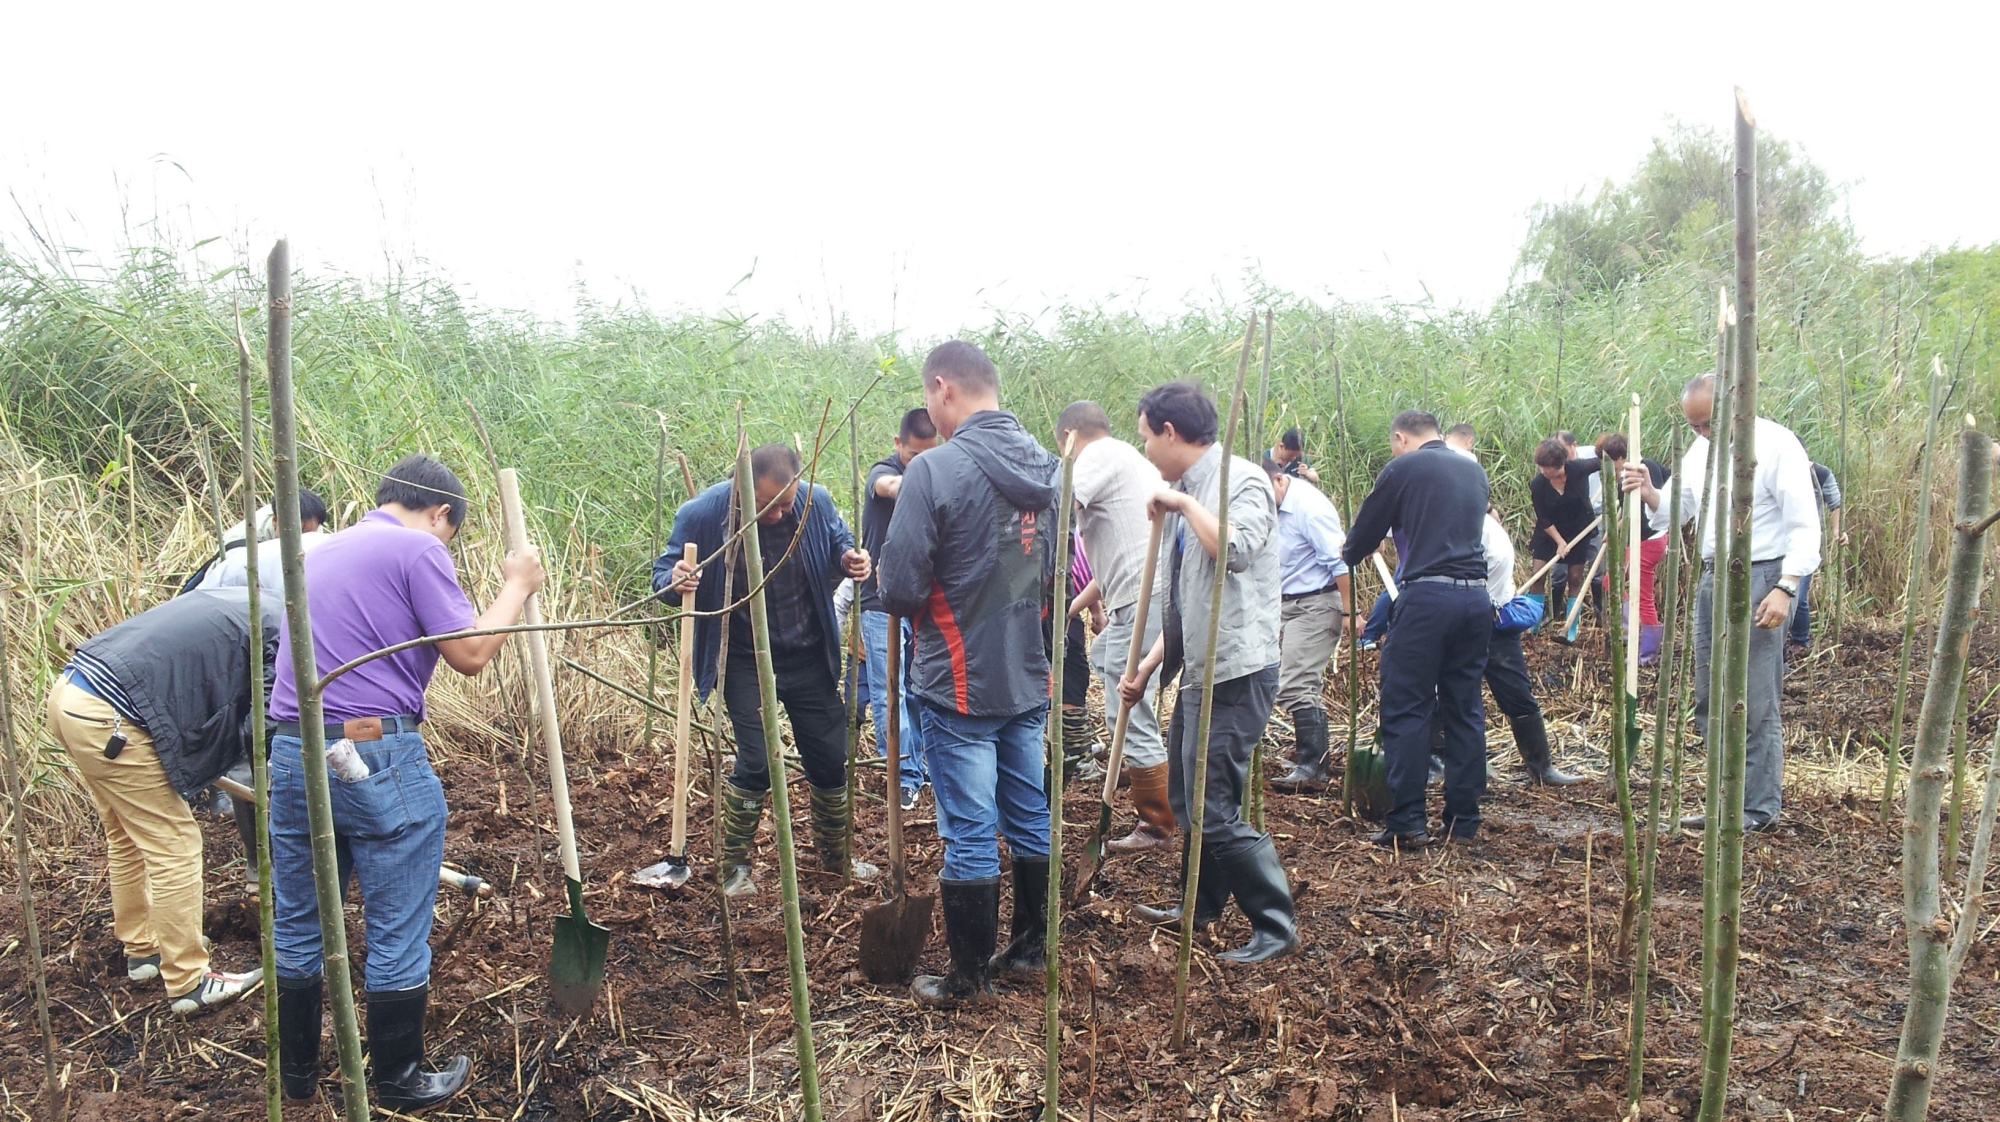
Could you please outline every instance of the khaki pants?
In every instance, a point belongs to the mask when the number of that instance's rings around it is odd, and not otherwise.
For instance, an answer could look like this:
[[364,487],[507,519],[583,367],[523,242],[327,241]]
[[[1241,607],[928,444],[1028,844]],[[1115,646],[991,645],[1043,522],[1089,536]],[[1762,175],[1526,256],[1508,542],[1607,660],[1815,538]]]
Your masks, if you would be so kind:
[[1326,667],[1339,651],[1344,617],[1342,601],[1338,590],[1328,590],[1284,602],[1281,609],[1280,660],[1277,707],[1289,713],[1302,708],[1324,709],[1323,690]]
[[[202,837],[190,808],[169,783],[146,729],[122,720],[107,702],[73,685],[65,674],[52,690],[47,702],[50,730],[74,761],[105,828],[115,932],[129,958],[161,957],[161,971],[167,994],[177,996],[195,988],[210,962],[202,937],[203,882]],[[106,759],[103,746],[120,725],[128,743],[116,759]]]

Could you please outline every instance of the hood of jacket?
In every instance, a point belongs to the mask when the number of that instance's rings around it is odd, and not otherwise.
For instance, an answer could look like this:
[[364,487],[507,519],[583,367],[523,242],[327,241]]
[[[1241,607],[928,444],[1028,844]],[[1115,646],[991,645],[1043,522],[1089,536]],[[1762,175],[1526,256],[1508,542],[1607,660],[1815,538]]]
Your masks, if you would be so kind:
[[1039,511],[1051,508],[1057,499],[1059,458],[1042,447],[1011,413],[984,410],[967,419],[953,434],[950,442],[963,451],[1007,503],[1018,510]]

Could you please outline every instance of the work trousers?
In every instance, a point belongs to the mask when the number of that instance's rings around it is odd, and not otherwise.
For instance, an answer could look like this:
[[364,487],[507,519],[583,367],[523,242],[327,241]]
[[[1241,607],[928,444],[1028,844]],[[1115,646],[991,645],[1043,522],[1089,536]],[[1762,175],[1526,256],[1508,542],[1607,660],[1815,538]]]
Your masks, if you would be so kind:
[[[209,955],[203,943],[203,846],[201,832],[186,801],[174,790],[156,755],[152,738],[145,728],[123,720],[109,703],[71,683],[67,674],[59,677],[46,702],[51,734],[70,756],[101,820],[106,839],[114,930],[129,959],[160,955],[162,980],[169,995],[178,996],[196,987],[209,967]],[[116,759],[106,759],[104,749],[115,729],[128,740]]]
[[[1251,756],[1267,725],[1277,692],[1278,668],[1274,666],[1216,684],[1212,703],[1202,826],[1203,855],[1221,860],[1247,851],[1266,837],[1244,820],[1241,814]],[[1201,698],[1199,684],[1181,687],[1169,729],[1169,800],[1184,834],[1192,828],[1189,794],[1200,744],[1196,737]]]
[[[403,732],[354,745],[371,774],[354,783],[329,774],[340,895],[344,901],[350,877],[358,874],[367,941],[366,990],[371,993],[401,991],[427,985],[432,957],[430,944],[448,814],[443,788],[430,763],[421,733]],[[308,981],[322,974],[323,952],[300,738],[284,735],[273,737],[270,764],[270,823],[274,889],[274,930],[278,976],[286,981]]]
[[[1745,821],[1754,823],[1776,818],[1781,810],[1784,759],[1780,707],[1784,669],[1783,654],[1785,628],[1751,628],[1749,650],[1744,803]],[[1695,644],[1696,724],[1705,742],[1710,734],[1709,707],[1714,587],[1712,570],[1704,570],[1698,589],[1696,604]],[[1781,561],[1773,560],[1751,565],[1751,612],[1774,589],[1781,575]]]
[[1014,716],[971,716],[944,709],[920,698],[912,702],[924,727],[938,817],[938,830],[945,846],[941,878],[959,882],[999,877],[1000,871],[998,839],[1004,836],[1015,858],[1048,856],[1050,808],[1043,786],[1046,760],[1044,742],[1048,713],[1046,704]]
[[1327,664],[1338,653],[1345,614],[1338,589],[1330,589],[1283,601],[1281,608],[1280,656],[1277,708],[1292,713],[1302,708],[1324,710],[1323,691]]
[[[846,713],[835,681],[821,654],[816,650],[773,659],[778,699],[789,720],[801,763],[813,788],[842,791],[846,785]],[[731,783],[741,791],[760,793],[770,787],[760,685],[753,655],[732,652],[724,684],[724,698],[738,745]],[[886,737],[886,717],[878,727],[878,736]]]
[[1792,621],[1789,630],[1789,641],[1803,647],[1810,645],[1812,608],[1810,600],[1810,595],[1813,583],[1813,576],[1808,575],[1801,578]]
[[1483,583],[1414,582],[1404,586],[1392,612],[1392,638],[1382,647],[1380,720],[1392,808],[1385,823],[1390,830],[1405,835],[1427,830],[1425,791],[1434,715],[1444,731],[1445,823],[1455,836],[1469,837],[1476,833],[1486,778],[1484,701],[1481,687],[1493,631],[1493,608]]
[[[1107,706],[1117,703],[1119,683],[1124,674],[1138,607],[1136,602],[1108,612],[1106,629],[1098,634],[1092,649],[1092,665],[1103,683]],[[1162,741],[1156,702],[1160,674],[1156,669],[1139,701],[1132,704],[1124,746],[1124,764],[1136,768],[1154,767],[1167,762],[1167,753]],[[1141,649],[1143,658],[1161,632],[1160,612],[1149,611]]]

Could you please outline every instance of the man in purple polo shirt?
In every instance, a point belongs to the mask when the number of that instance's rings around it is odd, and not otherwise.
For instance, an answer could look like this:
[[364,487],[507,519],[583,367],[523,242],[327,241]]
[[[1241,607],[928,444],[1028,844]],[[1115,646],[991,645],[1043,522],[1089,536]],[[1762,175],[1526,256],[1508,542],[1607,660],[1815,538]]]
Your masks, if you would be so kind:
[[[491,661],[506,639],[496,634],[417,647],[362,665],[328,685],[323,698],[327,742],[351,741],[366,773],[334,771],[330,787],[343,897],[349,875],[359,873],[366,929],[367,1022],[377,1105],[399,1111],[420,1110],[454,1096],[469,1082],[470,1059],[458,1056],[438,1072],[425,1071],[423,1033],[438,866],[442,862],[447,810],[442,787],[428,759],[418,726],[424,716],[424,693],[440,657],[462,675],[475,675]],[[449,546],[466,517],[464,486],[447,467],[415,454],[394,465],[377,489],[377,509],[325,542],[306,559],[306,581],[315,663],[321,674],[367,653],[424,636],[513,625],[545,576],[536,550],[506,556],[502,590],[485,612],[477,615],[458,583]],[[271,743],[270,818],[274,872],[282,1077],[288,1098],[311,1098],[318,1078],[323,958],[307,815],[296,680],[282,669],[277,675],[268,714],[277,727]],[[289,626],[281,639],[277,666],[291,666]]]

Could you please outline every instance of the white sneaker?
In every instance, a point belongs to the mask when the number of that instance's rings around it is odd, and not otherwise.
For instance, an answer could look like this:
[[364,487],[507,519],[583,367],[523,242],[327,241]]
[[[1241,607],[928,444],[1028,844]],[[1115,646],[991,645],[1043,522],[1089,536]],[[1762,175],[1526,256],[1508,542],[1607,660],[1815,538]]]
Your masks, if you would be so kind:
[[157,954],[143,958],[126,958],[128,978],[132,983],[146,983],[158,979],[161,974],[161,956]]
[[200,982],[191,990],[172,999],[171,1008],[176,1015],[190,1016],[231,1004],[262,984],[262,969],[235,974],[211,970],[205,974]]

